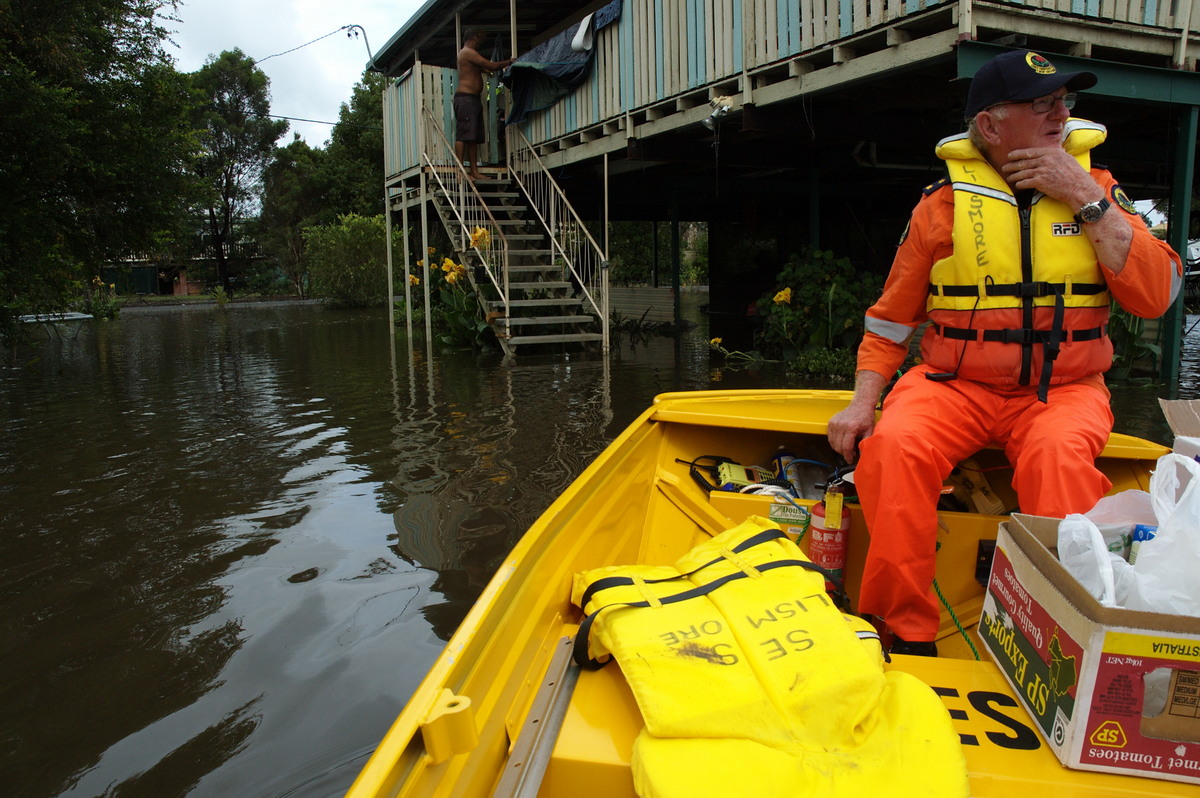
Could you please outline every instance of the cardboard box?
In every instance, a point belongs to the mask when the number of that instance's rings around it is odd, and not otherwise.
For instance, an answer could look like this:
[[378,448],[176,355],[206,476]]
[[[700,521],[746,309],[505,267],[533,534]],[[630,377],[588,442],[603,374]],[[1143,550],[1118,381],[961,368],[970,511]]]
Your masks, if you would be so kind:
[[[1014,514],[1001,525],[979,630],[981,638],[1050,747],[1066,767],[1129,774],[1200,784],[1200,618],[1125,610],[1101,606],[1060,564],[1055,553],[1059,520]],[[1145,677],[1170,685],[1164,710],[1144,718]]]
[[1167,400],[1159,398],[1159,402],[1167,422],[1175,436],[1173,450],[1177,453],[1190,457],[1200,459],[1200,400]]

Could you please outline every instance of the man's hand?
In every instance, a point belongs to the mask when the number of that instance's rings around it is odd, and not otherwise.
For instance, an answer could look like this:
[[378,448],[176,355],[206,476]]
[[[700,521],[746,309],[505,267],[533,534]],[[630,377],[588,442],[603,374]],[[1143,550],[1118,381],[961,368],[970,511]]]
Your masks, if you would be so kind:
[[1018,189],[1033,189],[1076,208],[1104,197],[1104,193],[1078,161],[1061,147],[1042,147],[1015,150],[1009,154],[1009,162],[1003,165],[1002,172],[1011,185]]
[[827,436],[831,447],[845,459],[847,463],[854,464],[857,458],[857,449],[859,441],[871,434],[875,426],[876,418],[875,410],[882,392],[888,381],[884,375],[868,370],[861,370],[856,373],[855,393],[849,405],[831,418],[827,426]]
[[857,449],[859,441],[869,435],[874,429],[876,418],[874,406],[852,404],[845,409],[832,417],[828,423],[827,434],[831,447],[850,464],[854,464],[857,458]]

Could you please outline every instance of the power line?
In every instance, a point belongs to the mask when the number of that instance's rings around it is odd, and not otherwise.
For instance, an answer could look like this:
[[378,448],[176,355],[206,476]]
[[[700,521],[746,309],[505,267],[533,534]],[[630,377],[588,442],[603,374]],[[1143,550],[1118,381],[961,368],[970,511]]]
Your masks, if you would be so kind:
[[370,130],[383,130],[382,126],[376,126],[366,125],[358,123],[337,121],[333,122],[271,114],[257,114],[256,116],[269,118],[303,122],[333,126],[347,126]]

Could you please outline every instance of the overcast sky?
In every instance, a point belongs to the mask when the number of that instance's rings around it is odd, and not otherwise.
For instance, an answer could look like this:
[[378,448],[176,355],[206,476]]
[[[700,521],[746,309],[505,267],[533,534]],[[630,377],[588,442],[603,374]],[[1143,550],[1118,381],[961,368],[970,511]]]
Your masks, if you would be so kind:
[[[197,71],[209,56],[237,48],[256,60],[270,79],[271,114],[327,122],[336,122],[340,104],[349,101],[354,84],[361,78],[369,58],[367,43],[374,54],[423,4],[424,0],[244,0],[182,0],[178,13],[179,22],[168,24],[176,46],[166,45],[181,72]],[[313,147],[324,146],[332,129],[331,125],[289,120],[290,130],[278,143],[287,144],[297,132]],[[351,39],[339,27],[356,24],[366,31]]]

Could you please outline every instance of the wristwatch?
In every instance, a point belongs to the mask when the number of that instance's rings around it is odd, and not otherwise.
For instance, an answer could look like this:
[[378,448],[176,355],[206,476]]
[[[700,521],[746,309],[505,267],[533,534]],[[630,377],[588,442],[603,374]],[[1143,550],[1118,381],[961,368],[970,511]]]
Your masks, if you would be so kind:
[[1111,204],[1107,198],[1102,198],[1101,200],[1084,204],[1080,209],[1075,218],[1082,223],[1093,223],[1099,221],[1103,214],[1107,211]]

